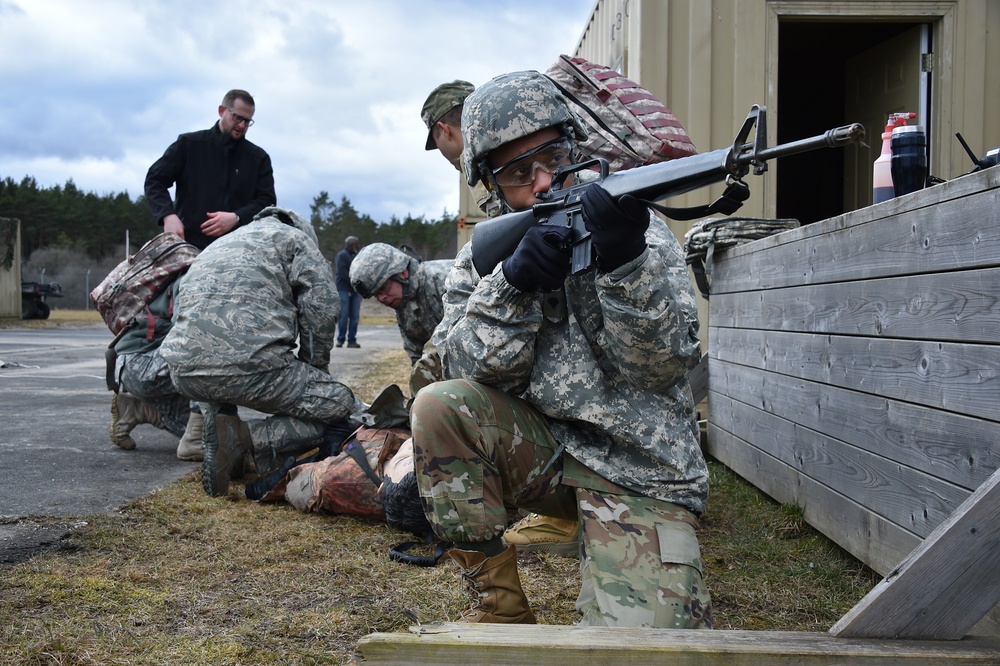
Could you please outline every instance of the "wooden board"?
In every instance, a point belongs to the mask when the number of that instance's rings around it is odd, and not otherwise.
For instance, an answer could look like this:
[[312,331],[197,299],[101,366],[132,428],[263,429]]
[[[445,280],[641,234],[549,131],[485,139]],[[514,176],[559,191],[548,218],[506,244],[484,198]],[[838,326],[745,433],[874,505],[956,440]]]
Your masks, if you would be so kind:
[[810,478],[922,538],[948,517],[969,495],[968,491],[924,473],[888,460],[817,432],[800,427],[794,423],[736,401],[727,401],[723,409],[717,409],[721,402],[713,397],[713,425],[725,430],[795,470],[799,475]]
[[[873,511],[767,455],[710,423],[708,431],[708,453],[744,478],[753,480],[755,485],[778,502],[802,507],[804,517],[810,524],[875,571],[884,575],[897,566],[900,561],[920,543],[920,537],[883,518]],[[711,587],[711,570],[707,570],[706,577]],[[712,511],[712,500],[710,492],[708,511]]]
[[[1000,418],[1000,356],[997,346],[913,340],[903,340],[742,329],[713,328],[712,358],[763,369],[834,386],[980,418],[997,423]],[[714,391],[719,378],[711,376],[710,384]]]
[[957,639],[962,637],[989,611],[1000,601],[1000,580],[996,574],[1000,557],[1000,472],[997,472],[958,508],[951,518],[943,523],[889,575],[830,630],[831,635],[843,637]]
[[806,332],[819,332],[844,335],[953,341],[968,343],[998,343],[1000,337],[1000,268],[985,269],[865,280],[850,284],[838,283],[771,289],[758,292],[712,295],[712,326]]
[[716,254],[713,272],[712,300],[724,293],[915,274],[929,271],[995,267],[1000,257],[1000,227],[994,223],[1000,204],[1000,168],[993,168],[922,191],[918,196],[900,198],[756,241]]
[[578,664],[588,666],[637,666],[641,665],[690,666],[897,666],[939,664],[995,665],[1000,662],[1000,640],[987,638],[971,638],[956,642],[898,641],[834,638],[822,633],[798,632],[670,630],[533,625],[443,624],[411,628],[411,633],[377,633],[368,635],[359,642],[359,662],[366,665],[487,664],[493,666],[531,664]]
[[996,447],[998,427],[995,423],[933,408],[773,372],[767,372],[714,359],[715,380],[713,387],[716,395],[734,399],[794,421],[801,426],[849,443],[853,446],[973,491],[989,478],[1000,466],[1000,447]]

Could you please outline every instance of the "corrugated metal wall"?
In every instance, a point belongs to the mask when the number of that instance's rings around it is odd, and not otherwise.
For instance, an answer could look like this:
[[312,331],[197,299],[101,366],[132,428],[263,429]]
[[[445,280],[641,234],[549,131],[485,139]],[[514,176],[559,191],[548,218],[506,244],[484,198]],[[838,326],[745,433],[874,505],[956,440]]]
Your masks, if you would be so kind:
[[20,220],[8,218],[0,218],[0,318],[7,318],[11,317],[20,318],[21,314],[21,295]]
[[[934,80],[932,99],[932,173],[948,180],[969,171],[970,161],[953,135],[959,130],[980,155],[1000,143],[1000,42],[1000,3],[989,0],[904,0],[886,2],[783,0],[598,0],[575,54],[603,64],[620,67],[623,74],[645,86],[671,108],[702,152],[727,146],[753,103],[769,107],[772,144],[780,111],[777,106],[778,23],[787,20],[872,22],[897,21],[925,21],[933,24]],[[752,184],[753,194],[739,214],[751,216],[775,216],[774,185],[772,172]],[[722,192],[721,185],[677,199],[680,206],[705,203]]]

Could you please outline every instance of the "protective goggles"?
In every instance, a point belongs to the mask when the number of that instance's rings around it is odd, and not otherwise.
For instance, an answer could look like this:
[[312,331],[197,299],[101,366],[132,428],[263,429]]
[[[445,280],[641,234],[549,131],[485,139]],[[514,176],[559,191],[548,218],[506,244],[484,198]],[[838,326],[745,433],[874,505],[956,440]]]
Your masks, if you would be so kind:
[[495,183],[502,187],[518,187],[533,184],[537,170],[541,169],[551,175],[560,167],[569,164],[571,159],[571,141],[566,137],[562,136],[542,144],[527,152],[514,158],[491,172]]

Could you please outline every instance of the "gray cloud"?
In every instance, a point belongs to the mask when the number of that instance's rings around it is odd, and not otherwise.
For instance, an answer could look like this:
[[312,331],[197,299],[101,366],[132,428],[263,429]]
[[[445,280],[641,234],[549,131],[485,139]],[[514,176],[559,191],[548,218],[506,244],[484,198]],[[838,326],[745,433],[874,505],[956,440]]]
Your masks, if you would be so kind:
[[34,176],[42,186],[60,185],[71,179],[84,191],[141,193],[146,169],[180,133],[208,127],[217,119],[217,107],[226,89],[247,88],[257,98],[256,123],[247,136],[272,154],[279,203],[307,214],[312,199],[325,189],[336,200],[346,195],[358,209],[381,221],[410,214],[432,216],[457,209],[459,176],[437,153],[422,150],[425,131],[418,114],[427,93],[441,82],[461,78],[479,85],[498,73],[520,69],[544,69],[561,53],[573,50],[594,2],[590,0],[531,1],[413,0],[263,0],[251,3],[226,0],[88,0],[0,0],[0,131],[0,178]]

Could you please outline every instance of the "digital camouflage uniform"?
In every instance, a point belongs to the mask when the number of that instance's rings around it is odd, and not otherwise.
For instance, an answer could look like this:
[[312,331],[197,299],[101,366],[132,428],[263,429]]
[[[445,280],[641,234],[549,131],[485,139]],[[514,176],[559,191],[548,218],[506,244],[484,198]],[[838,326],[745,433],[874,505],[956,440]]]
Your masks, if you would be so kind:
[[[445,281],[452,265],[452,260],[441,260],[421,261],[386,243],[374,243],[362,248],[352,263],[350,273],[351,285],[366,298],[374,296],[388,279],[393,278],[403,283],[403,302],[395,311],[397,323],[403,339],[404,348],[412,363],[416,363],[422,356],[424,347],[443,316],[443,297],[445,289]],[[409,276],[405,280],[397,276],[408,268]]]
[[[444,318],[433,337],[447,380],[427,387],[415,399],[411,412],[417,474],[427,514],[438,536],[461,543],[495,539],[505,529],[506,507],[515,506],[558,517],[578,516],[582,525],[581,592],[577,604],[586,625],[702,628],[711,626],[710,596],[701,576],[701,561],[695,529],[708,495],[708,470],[700,449],[692,394],[686,376],[700,358],[696,301],[680,245],[662,220],[652,214],[643,253],[609,273],[590,270],[567,277],[561,289],[548,294],[524,293],[509,285],[499,265],[490,275],[478,276],[472,264],[471,242],[461,249],[448,282]],[[476,154],[470,134],[488,137],[487,151],[535,131],[551,110],[551,98],[520,87],[492,99],[506,98],[505,116],[514,119],[507,127],[478,128],[476,123],[489,121],[490,87],[503,87],[506,76],[496,78],[467,99],[463,120],[466,150]],[[564,134],[580,128],[568,120],[563,123]],[[469,180],[478,177],[475,165],[468,170]]]
[[175,280],[149,304],[149,313],[140,315],[114,347],[118,356],[117,373],[120,387],[126,392],[150,405],[160,414],[162,428],[179,437],[183,435],[190,413],[190,401],[179,393],[172,382],[169,369],[158,349],[171,327],[171,319],[179,281]]
[[252,222],[216,240],[203,250],[182,280],[179,290],[174,325],[160,349],[182,394],[200,402],[232,404],[252,408],[275,416],[248,422],[258,463],[270,452],[272,459],[282,453],[292,455],[312,448],[324,434],[327,424],[343,419],[363,406],[350,389],[327,373],[339,311],[339,299],[330,265],[320,252],[311,224],[290,210],[266,207]]

